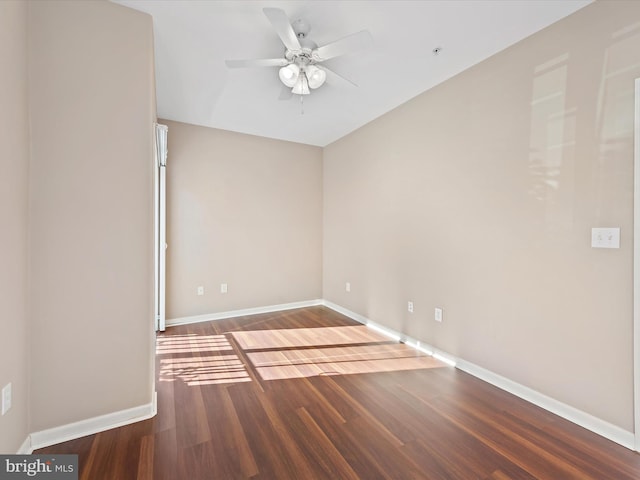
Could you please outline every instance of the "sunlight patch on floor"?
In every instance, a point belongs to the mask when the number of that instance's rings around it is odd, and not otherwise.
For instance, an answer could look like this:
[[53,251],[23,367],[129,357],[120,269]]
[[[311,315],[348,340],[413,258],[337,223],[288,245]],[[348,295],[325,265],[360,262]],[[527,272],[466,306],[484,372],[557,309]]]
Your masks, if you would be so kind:
[[197,352],[206,352],[211,351],[215,352],[228,351],[234,350],[224,335],[210,335],[184,334],[182,335],[173,335],[159,336],[157,339],[157,347],[156,351],[157,355]]
[[201,357],[176,358],[160,359],[159,382],[181,380],[190,386],[197,385],[204,385],[241,382],[249,382],[251,379],[243,363],[236,354],[232,354]]
[[157,353],[159,360],[159,382],[173,382],[179,380],[190,386],[224,384],[253,381],[245,363],[247,358],[262,380],[278,380],[319,376],[356,374],[446,367],[446,363],[411,346],[392,340],[387,336],[365,326],[343,326],[336,327],[277,329],[232,332],[225,335],[202,335],[195,333],[159,336],[157,342]]
[[447,364],[402,343],[391,342],[388,337],[363,326],[333,327],[232,332],[232,334],[263,380],[270,380],[300,378],[321,375],[340,375],[443,367]]
[[232,335],[243,350],[301,347],[314,347],[340,345],[389,342],[390,339],[364,326],[343,326],[337,327],[304,328],[239,331],[233,332]]
[[[224,335],[201,335],[193,333],[192,334],[170,335],[163,335],[158,337],[156,351],[160,363],[159,376],[159,382],[171,382],[180,380],[190,386],[245,382],[250,382],[251,378],[242,360],[235,354],[232,346]],[[215,353],[215,355],[201,355],[204,353]]]

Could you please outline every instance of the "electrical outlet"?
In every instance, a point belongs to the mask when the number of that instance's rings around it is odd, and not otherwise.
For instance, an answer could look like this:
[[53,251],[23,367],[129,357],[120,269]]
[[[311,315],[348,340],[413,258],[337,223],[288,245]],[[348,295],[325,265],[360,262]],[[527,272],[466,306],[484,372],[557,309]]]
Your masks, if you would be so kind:
[[202,286],[198,286],[197,289],[197,295],[200,296],[204,295],[204,287]]
[[1,408],[2,415],[5,415],[11,407],[12,403],[12,387],[11,383],[9,383],[3,387],[2,392],[2,410]]
[[412,301],[408,301],[408,302],[407,306],[408,312],[413,313],[414,311],[414,305]]
[[346,282],[345,287],[346,292],[350,292],[351,290],[351,286],[350,282]]
[[220,286],[220,293],[225,294],[228,292],[228,284],[226,283],[222,283]]
[[594,248],[605,248],[616,249],[620,248],[620,228],[592,228],[592,239],[591,246]]
[[438,307],[435,308],[434,317],[435,321],[440,322],[444,321],[443,320],[443,309]]

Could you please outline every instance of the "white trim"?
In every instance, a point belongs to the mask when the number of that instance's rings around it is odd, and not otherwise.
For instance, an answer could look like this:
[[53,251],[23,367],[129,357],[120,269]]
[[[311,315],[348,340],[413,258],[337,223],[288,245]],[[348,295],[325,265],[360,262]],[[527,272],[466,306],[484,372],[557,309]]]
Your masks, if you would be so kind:
[[30,453],[34,450],[56,444],[130,424],[151,418],[156,415],[157,409],[157,398],[155,395],[151,403],[91,418],[68,424],[36,432],[30,434],[29,443]]
[[633,349],[634,391],[634,419],[635,441],[635,450],[640,452],[640,78],[635,80],[635,101],[634,158],[634,248],[633,256],[634,260],[633,267],[634,271],[633,302],[633,312],[634,317],[633,324],[633,337],[634,345]]
[[166,320],[166,326],[173,326],[196,323],[232,318],[236,317],[253,315],[308,307],[322,305],[324,300],[317,299],[313,300],[305,301],[283,304],[243,309],[216,313],[170,319]]
[[155,281],[154,306],[155,330],[165,331],[166,297],[166,241],[166,176],[167,142],[168,126],[155,123],[154,128],[154,220],[154,277]]
[[[406,344],[451,364],[463,371],[561,417],[608,439],[632,450],[634,449],[634,434],[619,427],[561,402],[525,386],[443,351],[389,328],[376,323],[363,316],[331,302],[325,300],[322,304],[331,309],[367,326],[371,326],[393,338],[399,338]],[[637,446],[637,435],[635,439]]]
[[350,318],[371,328],[391,338],[402,342],[409,346],[429,355],[436,357],[448,364],[455,366],[457,362],[456,358],[448,353],[440,350],[433,346],[377,323],[361,315],[329,301],[324,300],[321,304]]
[[157,415],[158,407],[157,395],[157,391],[154,391],[153,394],[152,398],[151,411],[151,415],[147,418],[151,418]]
[[[454,365],[459,369],[546,410],[630,449],[637,449],[638,436],[621,428],[554,399],[523,385],[408,336],[380,324],[334,303],[324,300],[315,300],[224,312],[215,314],[169,320],[168,325],[176,325],[273,312],[319,305],[323,305],[354,320],[430,355],[436,356]],[[157,393],[154,392],[152,403],[33,433],[24,442],[17,453],[30,453],[36,449],[67,441],[150,418],[157,414]],[[636,372],[636,388],[638,385],[638,372]],[[635,340],[638,341],[638,332],[636,328]]]
[[19,455],[30,454],[32,453],[33,449],[31,446],[31,437],[29,434],[27,437],[16,453]]
[[461,370],[525,400],[548,411],[632,450],[634,446],[634,434],[619,427],[545,395],[537,391],[469,362],[459,359],[456,366]]
[[[554,399],[523,385],[408,336],[382,325],[332,302],[324,300],[313,300],[292,303],[224,312],[215,314],[180,318],[167,321],[168,325],[176,325],[208,321],[322,305],[421,351],[439,358],[465,372],[593,432],[632,450],[638,449],[638,436],[617,426]],[[36,449],[67,441],[150,418],[157,414],[157,393],[154,391],[152,403],[33,433],[24,441],[18,453],[30,453]],[[639,328],[635,328],[634,338],[636,343],[634,354],[638,355]],[[636,301],[640,285],[636,281],[634,289],[634,299]],[[635,385],[637,393],[639,373],[636,368],[635,377]],[[638,327],[638,311],[634,309],[635,317],[635,327]],[[636,433],[639,418],[636,414]],[[636,400],[636,413],[639,406]],[[636,268],[634,273],[638,273],[640,269]],[[639,262],[636,255],[635,262]],[[640,198],[637,194],[636,201]],[[636,162],[638,157],[636,150]]]
[[354,320],[365,325],[372,324],[376,323],[365,317],[334,303],[323,299],[323,305]]

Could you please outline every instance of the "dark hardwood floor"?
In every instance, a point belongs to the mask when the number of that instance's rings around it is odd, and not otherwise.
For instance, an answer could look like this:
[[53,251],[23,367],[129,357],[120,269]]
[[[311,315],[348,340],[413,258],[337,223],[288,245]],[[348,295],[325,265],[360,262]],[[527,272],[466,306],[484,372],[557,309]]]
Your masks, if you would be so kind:
[[477,479],[622,480],[640,479],[640,455],[628,450],[462,372],[379,335],[324,306],[170,328],[158,338],[157,372],[158,415],[152,419],[43,449],[33,453],[79,453],[81,480],[117,479],[195,480],[202,479],[367,479]]

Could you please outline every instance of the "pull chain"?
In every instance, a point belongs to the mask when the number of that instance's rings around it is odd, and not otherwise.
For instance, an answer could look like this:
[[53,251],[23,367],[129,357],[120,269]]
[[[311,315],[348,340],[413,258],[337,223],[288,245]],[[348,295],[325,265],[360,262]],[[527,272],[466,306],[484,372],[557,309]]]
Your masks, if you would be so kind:
[[303,102],[304,96],[302,95],[300,95],[300,99],[301,115],[304,115],[304,100]]

